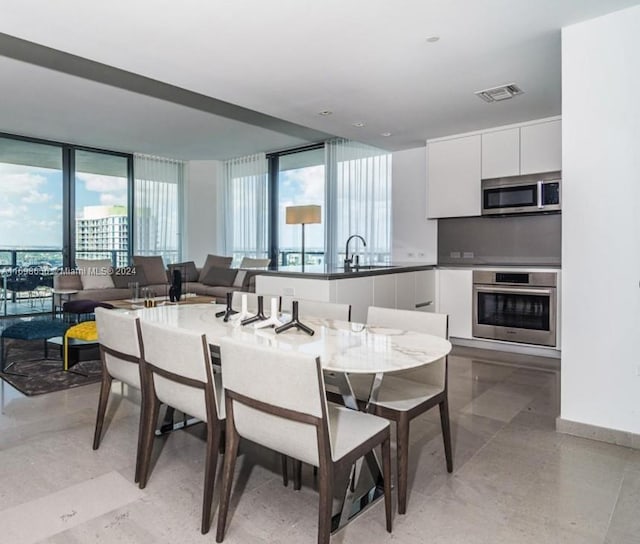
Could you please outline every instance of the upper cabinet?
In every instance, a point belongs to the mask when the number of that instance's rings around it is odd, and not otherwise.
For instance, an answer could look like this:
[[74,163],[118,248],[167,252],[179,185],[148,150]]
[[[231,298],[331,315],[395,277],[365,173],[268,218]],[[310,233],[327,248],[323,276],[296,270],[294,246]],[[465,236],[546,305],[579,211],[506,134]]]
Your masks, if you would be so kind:
[[562,167],[561,138],[561,120],[555,120],[546,122],[524,126],[520,130],[520,173],[524,175],[545,172],[560,171]]
[[482,179],[487,179],[548,172],[561,170],[561,120],[551,120],[522,126],[482,133]]
[[562,170],[561,153],[561,121],[557,117],[440,139],[427,141],[427,219],[454,217],[481,216],[481,179],[487,179],[558,171]]
[[428,179],[427,202],[427,218],[436,218],[470,216],[479,215],[481,210],[480,188],[481,170],[481,138],[479,134],[465,137],[436,141],[427,143],[427,173]]

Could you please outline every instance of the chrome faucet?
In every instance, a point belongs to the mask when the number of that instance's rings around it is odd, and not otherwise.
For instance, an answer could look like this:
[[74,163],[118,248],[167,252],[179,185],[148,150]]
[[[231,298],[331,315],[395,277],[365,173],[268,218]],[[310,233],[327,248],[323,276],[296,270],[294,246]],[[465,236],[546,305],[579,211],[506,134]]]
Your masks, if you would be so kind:
[[[359,238],[362,242],[363,246],[366,247],[366,242],[362,236],[355,234],[357,235],[352,235],[347,239],[345,247],[345,254],[344,267],[347,268],[351,267],[353,263],[353,257],[349,258],[349,245],[350,241],[354,238]],[[356,259],[356,266],[358,264]]]

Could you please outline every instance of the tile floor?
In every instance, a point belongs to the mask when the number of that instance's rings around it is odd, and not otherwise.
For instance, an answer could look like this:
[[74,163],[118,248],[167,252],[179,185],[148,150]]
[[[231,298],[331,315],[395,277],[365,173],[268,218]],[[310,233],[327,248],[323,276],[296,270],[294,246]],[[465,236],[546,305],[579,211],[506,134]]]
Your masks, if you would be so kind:
[[[555,433],[553,424],[558,412],[559,374],[546,365],[530,366],[540,360],[529,357],[516,357],[458,348],[450,358],[450,399],[453,430],[454,474],[446,473],[437,409],[413,422],[411,436],[410,496],[407,516],[395,515],[393,535],[384,532],[384,506],[380,502],[331,538],[334,544],[395,542],[399,544],[438,543],[640,543],[640,451]],[[91,542],[156,543],[198,543],[214,541],[216,516],[210,534],[202,536],[199,532],[204,448],[201,425],[156,440],[156,463],[147,488],[141,491],[133,483],[135,446],[138,417],[137,395],[121,385],[114,385],[109,424],[99,451],[91,449],[98,385],[27,399],[3,384],[0,423],[0,543],[33,543],[70,544]],[[302,491],[282,487],[277,455],[245,444],[238,466],[226,543],[310,543],[316,541],[317,496],[310,467],[304,469]]]

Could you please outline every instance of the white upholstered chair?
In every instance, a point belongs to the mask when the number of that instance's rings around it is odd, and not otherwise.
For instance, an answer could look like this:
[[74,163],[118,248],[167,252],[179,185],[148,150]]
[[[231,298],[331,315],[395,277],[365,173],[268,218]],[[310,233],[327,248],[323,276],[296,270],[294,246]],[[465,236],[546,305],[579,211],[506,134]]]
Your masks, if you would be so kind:
[[[409,429],[411,420],[435,406],[439,406],[447,469],[450,474],[453,468],[448,402],[447,379],[447,357],[411,371],[385,375],[379,389],[377,399],[369,411],[378,415],[396,422],[398,509],[399,514],[406,514],[408,467]],[[429,334],[445,338],[448,338],[448,316],[444,314],[373,307],[368,307],[367,328],[381,327],[406,330]],[[363,383],[363,377],[351,375],[351,382],[359,399],[367,399],[370,390],[371,378],[368,383]]]
[[290,313],[292,310],[292,303],[294,300],[298,301],[298,309],[300,320],[304,321],[305,318],[310,317],[343,321],[350,321],[351,313],[351,305],[349,304],[320,301],[287,296],[282,296],[282,312]]
[[385,483],[385,506],[387,531],[391,531],[389,423],[381,418],[328,403],[325,396],[322,370],[319,359],[311,355],[246,344],[234,339],[223,338],[220,343],[227,414],[227,430],[222,489],[216,540],[221,543],[224,537],[239,439],[243,438],[270,448],[283,454],[319,467],[319,509],[318,542],[324,544],[330,540],[333,493],[333,475],[343,466],[350,466],[358,459],[378,445],[382,446],[383,468]]
[[[100,445],[103,426],[113,379],[119,380],[129,386],[142,391],[142,404],[144,404],[144,392],[141,386],[140,363],[140,354],[139,319],[127,313],[101,308],[95,308],[96,324],[99,337],[99,346],[102,365],[102,376],[93,444],[93,449],[97,450]],[[142,430],[142,414],[141,413],[138,435],[134,482],[139,482]]]
[[201,420],[206,424],[207,432],[202,520],[201,530],[204,535],[210,529],[211,509],[218,453],[224,427],[225,412],[221,382],[218,375],[213,374],[209,349],[205,335],[148,322],[141,322],[142,346],[141,364],[146,388],[146,403],[144,413],[140,488],[145,488],[148,479],[155,431],[160,404],[164,403]]

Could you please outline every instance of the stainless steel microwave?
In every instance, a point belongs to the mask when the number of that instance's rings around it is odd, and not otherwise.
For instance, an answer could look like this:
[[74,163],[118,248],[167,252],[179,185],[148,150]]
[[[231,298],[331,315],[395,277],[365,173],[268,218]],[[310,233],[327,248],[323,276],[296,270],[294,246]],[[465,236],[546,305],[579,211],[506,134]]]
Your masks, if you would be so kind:
[[540,213],[557,212],[561,210],[561,180],[559,172],[538,176],[524,176],[509,178],[501,178],[482,180],[482,215],[499,215],[523,213]]

